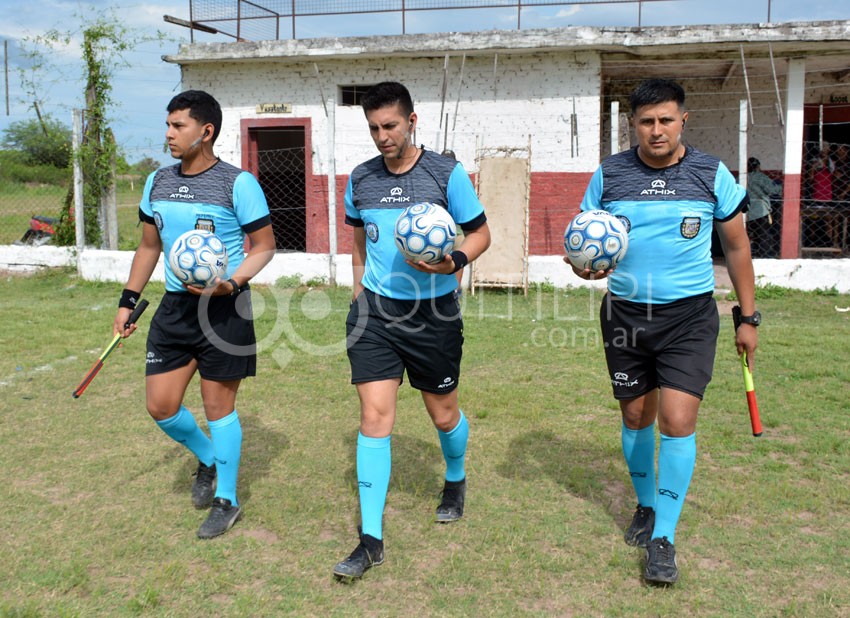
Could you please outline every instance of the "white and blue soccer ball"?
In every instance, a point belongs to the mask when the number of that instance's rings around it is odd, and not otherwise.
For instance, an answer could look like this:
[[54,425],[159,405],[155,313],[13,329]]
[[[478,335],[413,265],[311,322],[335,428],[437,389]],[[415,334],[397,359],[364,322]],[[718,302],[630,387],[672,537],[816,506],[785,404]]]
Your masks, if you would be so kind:
[[583,211],[571,220],[565,232],[564,243],[568,259],[578,270],[605,271],[614,268],[625,255],[628,248],[628,228],[619,218],[604,210]]
[[204,230],[190,230],[176,239],[171,248],[169,255],[169,264],[176,277],[183,283],[188,285],[207,286],[213,283],[217,277],[223,277],[227,271],[228,259],[225,243],[214,233]]
[[438,205],[430,203],[417,203],[406,208],[397,219],[395,227],[394,237],[397,248],[406,259],[414,262],[423,261],[430,264],[438,263],[453,250],[457,234],[455,223],[446,209]]

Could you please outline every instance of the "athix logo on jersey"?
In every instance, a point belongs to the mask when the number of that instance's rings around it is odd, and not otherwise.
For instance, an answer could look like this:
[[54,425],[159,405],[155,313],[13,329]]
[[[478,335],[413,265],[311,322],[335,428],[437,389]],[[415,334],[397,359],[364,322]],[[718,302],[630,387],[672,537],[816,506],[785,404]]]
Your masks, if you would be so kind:
[[660,179],[656,179],[651,182],[651,188],[642,190],[640,195],[653,196],[672,196],[676,195],[676,189],[668,189],[664,180]]
[[162,363],[164,359],[160,358],[156,358],[156,356],[154,352],[147,352],[146,358],[146,362],[147,364],[151,364]]
[[403,196],[403,189],[400,187],[393,187],[390,191],[390,195],[385,197],[381,198],[380,203],[404,203],[410,201],[410,196]]
[[638,379],[630,380],[628,374],[623,372],[615,372],[612,381],[611,380],[613,386],[620,386],[629,387],[634,386],[638,384]]
[[696,237],[700,231],[701,221],[699,217],[684,217],[680,225],[680,231],[682,236],[687,239],[691,239]]
[[195,196],[192,192],[191,194],[188,186],[183,185],[178,188],[178,192],[170,194],[169,199],[182,199],[193,200]]

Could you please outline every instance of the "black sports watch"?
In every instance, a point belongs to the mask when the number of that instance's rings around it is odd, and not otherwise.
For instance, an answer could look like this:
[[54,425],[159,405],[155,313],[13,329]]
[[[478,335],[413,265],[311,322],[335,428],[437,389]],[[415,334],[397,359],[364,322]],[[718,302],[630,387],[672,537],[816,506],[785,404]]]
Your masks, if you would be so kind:
[[760,326],[761,320],[761,314],[757,309],[752,315],[748,316],[740,315],[739,319],[741,324],[747,324],[756,327]]
[[241,293],[242,289],[232,278],[228,279],[228,283],[232,286],[232,291],[230,295],[230,296],[234,297],[239,295]]

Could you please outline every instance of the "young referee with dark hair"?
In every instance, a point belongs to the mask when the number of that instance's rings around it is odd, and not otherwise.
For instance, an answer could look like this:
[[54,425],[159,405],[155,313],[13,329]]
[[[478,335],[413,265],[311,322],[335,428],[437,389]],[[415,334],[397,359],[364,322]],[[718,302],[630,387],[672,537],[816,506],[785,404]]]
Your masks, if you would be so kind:
[[[382,518],[391,470],[390,436],[395,419],[398,390],[405,371],[412,386],[419,390],[437,432],[447,468],[441,503],[436,510],[436,522],[454,522],[463,515],[466,484],[464,465],[469,426],[459,407],[457,394],[463,341],[463,326],[457,292],[459,271],[489,248],[490,234],[483,208],[463,167],[454,159],[416,147],[413,137],[417,120],[409,90],[395,81],[375,85],[363,94],[362,104],[372,139],[381,154],[353,169],[345,196],[346,223],[353,227],[352,263],[354,276],[353,302],[346,322],[348,355],[360,402],[360,429],[357,441],[356,460],[361,516],[360,542],[352,553],[332,569],[339,579],[360,578],[368,568],[384,563]],[[404,207],[426,201],[446,208],[465,233],[461,247],[436,265],[406,262],[394,244],[394,223]]]
[[[674,545],[675,533],[696,461],[696,423],[700,402],[711,378],[719,328],[719,319],[714,294],[714,273],[710,251],[712,228],[716,227],[724,247],[727,267],[744,316],[735,341],[738,354],[745,353],[752,368],[760,316],[755,306],[754,275],[749,242],[742,218],[749,202],[745,191],[720,160],[683,143],[682,136],[688,115],[684,108],[685,92],[676,82],[654,78],[641,83],[630,96],[632,119],[638,147],[606,158],[591,179],[580,210],[605,209],[622,220],[629,230],[629,251],[612,272],[573,271],[583,279],[608,277],[608,292],[601,306],[601,327],[611,382],[622,413],[621,443],[638,504],[631,523],[624,536],[626,544],[646,547],[645,580],[660,584],[675,584],[679,575]],[[657,483],[655,470],[656,418],[660,432]]]
[[[176,95],[168,105],[166,140],[171,154],[180,163],[154,171],[147,179],[139,211],[143,231],[114,323],[114,332],[130,337],[137,325],[124,330],[124,325],[149,280],[163,251],[167,256],[174,241],[187,230],[202,229],[214,232],[226,245],[229,260],[227,272],[214,286],[203,288],[182,285],[165,261],[166,292],[151,322],[146,353],[146,408],[164,434],[188,448],[199,461],[192,489],[192,502],[196,508],[212,508],[196,534],[204,540],[224,533],[242,516],[236,493],[237,479],[241,455],[242,429],[234,403],[241,380],[256,373],[256,347],[248,282],[272,259],[275,247],[267,202],[258,182],[251,174],[219,160],[213,153],[213,145],[221,129],[222,113],[218,102],[206,92],[191,90]],[[182,403],[187,386],[195,373],[200,372],[200,387],[210,438],[199,428],[192,413]],[[243,242],[246,235],[251,239],[251,249],[244,255]]]

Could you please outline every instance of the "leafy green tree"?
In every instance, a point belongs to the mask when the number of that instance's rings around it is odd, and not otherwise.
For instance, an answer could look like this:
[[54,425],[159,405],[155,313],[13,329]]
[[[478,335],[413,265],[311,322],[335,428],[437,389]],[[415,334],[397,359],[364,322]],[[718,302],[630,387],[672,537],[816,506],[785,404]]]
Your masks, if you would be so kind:
[[144,157],[144,158],[130,166],[131,171],[139,174],[145,177],[163,165],[157,160],[151,157]]
[[[124,20],[114,10],[79,17],[81,32],[51,30],[45,34],[25,41],[38,47],[29,53],[33,74],[29,79],[22,73],[23,85],[33,101],[37,102],[40,82],[36,74],[52,71],[47,60],[52,50],[69,46],[81,37],[82,58],[85,66],[83,73],[86,109],[82,142],[76,156],[80,163],[84,180],[84,196],[85,242],[89,245],[100,245],[103,237],[98,218],[101,200],[114,185],[114,168],[121,164],[116,142],[108,123],[108,113],[114,104],[112,97],[112,81],[115,68],[129,65],[124,55],[140,43],[164,38],[161,33],[151,36],[142,34],[123,25]],[[61,210],[54,241],[61,245],[74,245],[75,239],[73,192],[69,191]]]
[[51,165],[58,168],[68,168],[71,158],[71,150],[72,136],[71,129],[59,121],[49,116],[45,116],[41,122],[35,119],[12,122],[4,131],[3,147],[22,152],[26,163],[32,165]]

